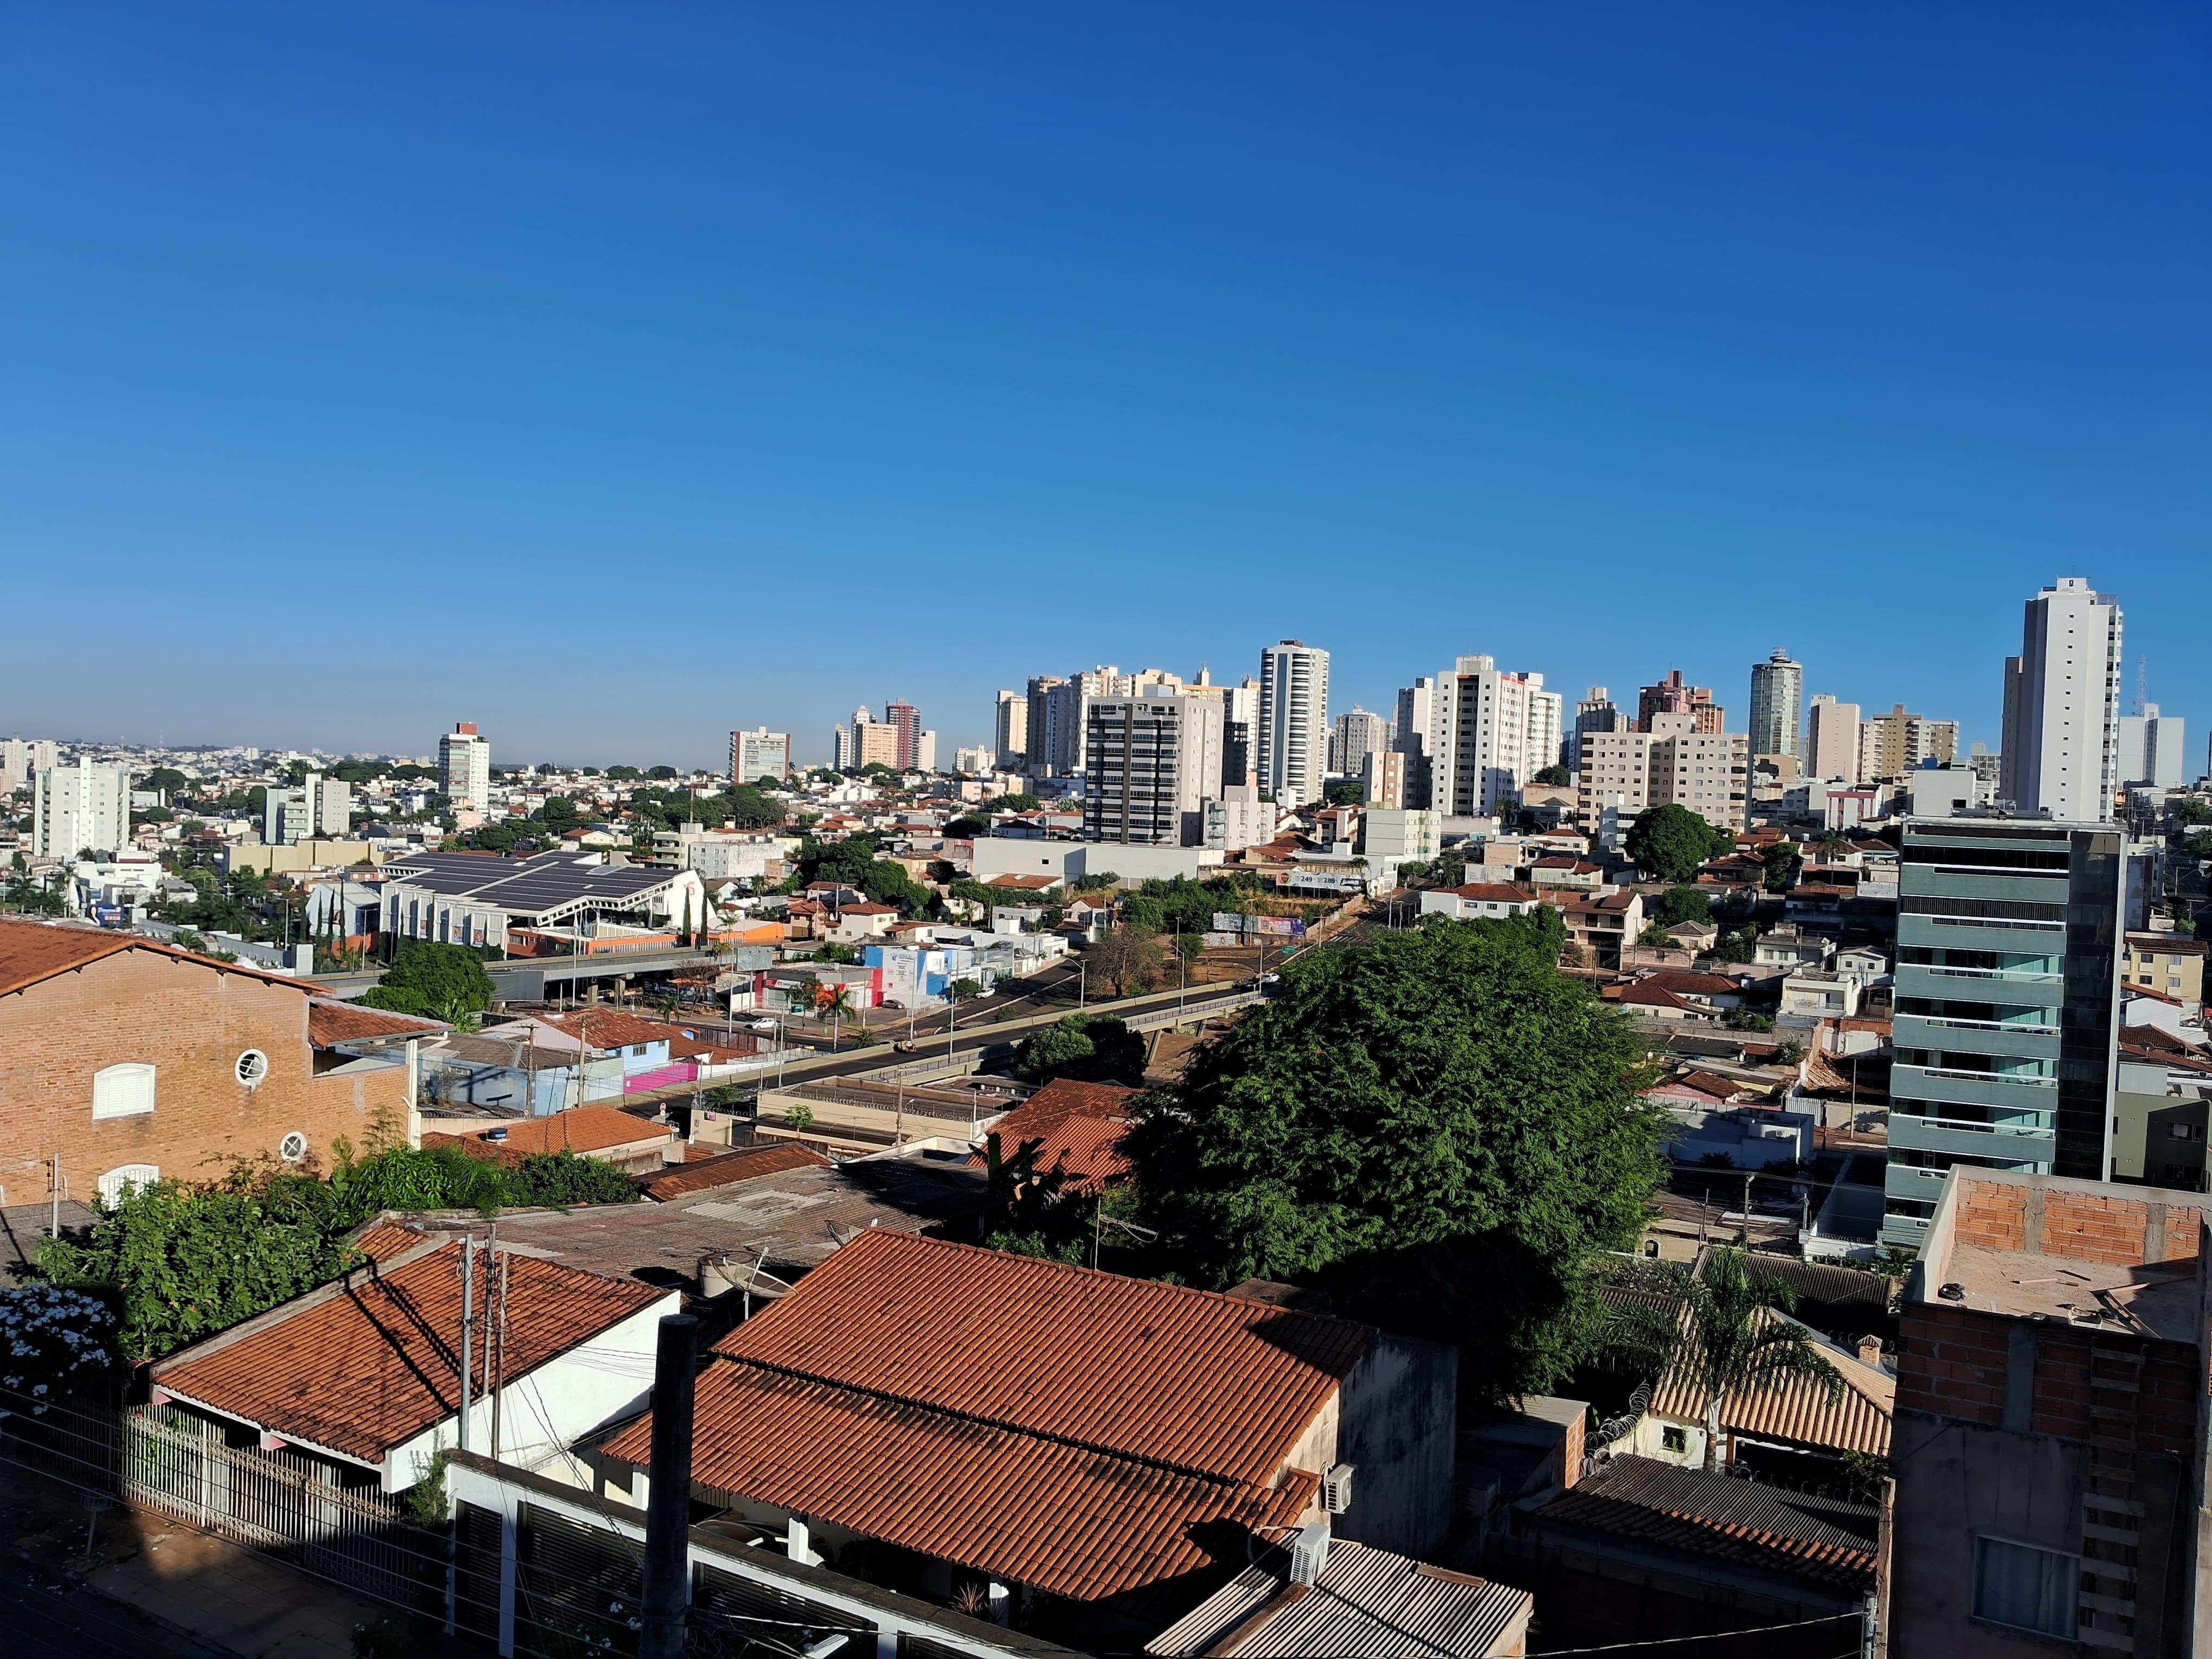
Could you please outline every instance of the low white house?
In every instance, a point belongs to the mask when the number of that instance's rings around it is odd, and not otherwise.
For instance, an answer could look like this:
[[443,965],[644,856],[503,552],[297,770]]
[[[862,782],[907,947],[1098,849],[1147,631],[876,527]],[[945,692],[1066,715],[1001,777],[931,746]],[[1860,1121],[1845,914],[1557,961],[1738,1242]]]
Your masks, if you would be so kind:
[[1421,896],[1422,915],[1442,914],[1460,921],[1526,915],[1540,902],[1534,894],[1516,886],[1495,883],[1475,883],[1452,889],[1423,890]]
[[[358,1242],[369,1264],[155,1365],[152,1400],[254,1431],[264,1451],[294,1450],[327,1468],[332,1484],[402,1492],[425,1477],[438,1450],[466,1448],[528,1469],[556,1465],[584,1435],[639,1410],[649,1398],[659,1318],[680,1310],[681,1293],[588,1273],[537,1257],[379,1224]],[[466,1423],[462,1423],[461,1335],[465,1305],[474,1316]],[[503,1345],[488,1354],[485,1333],[504,1329]]]

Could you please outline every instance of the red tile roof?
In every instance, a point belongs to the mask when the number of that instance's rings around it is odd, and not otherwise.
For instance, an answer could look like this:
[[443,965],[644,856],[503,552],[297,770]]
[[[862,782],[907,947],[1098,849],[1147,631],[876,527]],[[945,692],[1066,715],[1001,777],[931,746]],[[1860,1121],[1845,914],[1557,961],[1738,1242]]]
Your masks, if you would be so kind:
[[796,1169],[829,1165],[830,1160],[818,1152],[793,1142],[746,1149],[686,1163],[645,1182],[642,1188],[652,1200],[663,1201]]
[[[1133,1166],[1118,1148],[1129,1123],[1128,1103],[1140,1091],[1113,1085],[1089,1083],[1058,1079],[994,1123],[990,1133],[997,1139],[1001,1158],[1012,1158],[1024,1145],[1037,1144],[1032,1168],[1040,1176],[1059,1172],[1071,1189],[1092,1194],[1129,1173]],[[970,1163],[982,1168],[988,1161],[979,1153]]]
[[584,1105],[546,1117],[519,1120],[497,1127],[507,1131],[501,1140],[488,1139],[495,1130],[481,1130],[465,1135],[425,1134],[423,1145],[457,1144],[478,1155],[501,1150],[511,1156],[569,1151],[587,1154],[640,1142],[667,1140],[672,1132],[667,1126],[609,1106]]
[[0,995],[13,994],[65,972],[76,970],[125,951],[137,950],[307,992],[318,988],[290,977],[188,952],[137,936],[87,927],[10,920],[0,921]]
[[372,1224],[353,1241],[354,1248],[371,1261],[380,1263],[431,1242],[422,1234],[399,1224],[380,1221]]
[[[702,1485],[811,1517],[1007,1581],[1076,1600],[1096,1599],[1203,1571],[1214,1558],[1200,1542],[1209,1522],[1251,1529],[1296,1521],[1313,1498],[1316,1476],[1295,1472],[1277,1489],[1197,1475],[865,1391],[724,1358],[697,1382],[693,1478]],[[641,1467],[650,1462],[650,1418],[634,1423],[606,1447],[610,1455]],[[858,1245],[841,1250],[770,1310],[780,1313]]]
[[1455,896],[1467,900],[1511,903],[1533,903],[1534,899],[1534,894],[1509,884],[1476,882],[1450,890]]
[[539,1022],[600,1050],[669,1041],[672,1032],[654,1023],[612,1009],[584,1009],[566,1013],[536,1016]]
[[1363,1325],[983,1249],[878,1231],[863,1234],[807,1275],[799,1290],[720,1341],[715,1352],[766,1367],[1172,1468],[1244,1483],[1270,1475],[1368,1347],[1373,1333]]
[[[459,1376],[456,1345],[461,1310],[460,1243],[454,1243],[386,1273],[367,1271],[155,1367],[156,1385],[224,1415],[371,1463],[458,1411]],[[604,1278],[540,1259],[510,1254],[507,1258],[506,1376],[518,1378],[671,1294],[644,1285]]]
[[381,1011],[333,999],[318,997],[309,1003],[308,1035],[313,1047],[327,1048],[339,1042],[387,1036],[428,1036],[452,1029],[440,1021]]

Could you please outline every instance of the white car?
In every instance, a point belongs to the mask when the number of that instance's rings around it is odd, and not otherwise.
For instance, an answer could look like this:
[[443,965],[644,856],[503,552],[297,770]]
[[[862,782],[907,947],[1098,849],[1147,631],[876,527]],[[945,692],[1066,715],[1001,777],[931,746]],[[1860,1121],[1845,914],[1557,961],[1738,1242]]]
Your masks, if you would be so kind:
[[773,1033],[779,1029],[778,1022],[772,1018],[759,1018],[749,1023],[748,1029],[757,1033]]

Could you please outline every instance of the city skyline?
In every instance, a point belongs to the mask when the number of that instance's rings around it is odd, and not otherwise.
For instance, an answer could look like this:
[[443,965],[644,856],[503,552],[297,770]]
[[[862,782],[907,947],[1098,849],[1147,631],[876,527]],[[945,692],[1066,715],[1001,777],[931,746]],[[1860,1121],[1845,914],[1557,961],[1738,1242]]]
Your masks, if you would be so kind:
[[[1322,639],[1341,703],[1378,708],[1410,677],[1476,652],[1570,693],[1682,672],[1742,708],[1750,663],[1780,643],[1807,667],[1806,694],[1937,712],[1995,747],[2000,714],[1988,663],[2016,650],[2015,597],[2066,573],[2135,599],[2126,690],[2148,655],[2153,701],[2209,729],[2189,608],[2150,603],[2145,577],[2201,561],[2212,416],[2206,216],[2173,211],[2212,171],[2203,13],[2148,8],[2112,18],[1963,5],[1936,16],[1547,15],[1407,10],[1394,28],[1317,11],[971,16],[565,18],[526,44],[489,17],[457,15],[424,52],[406,21],[268,9],[231,28],[143,10],[125,28],[68,11],[9,15],[3,198],[27,256],[0,273],[15,343],[0,422],[0,542],[10,555],[0,726],[90,737],[390,750],[473,716],[519,757],[711,763],[735,724],[818,735],[857,701],[931,708],[947,746],[977,742],[996,686],[1097,659],[1243,674],[1268,639]],[[523,671],[623,643],[621,698],[541,696]],[[447,626],[392,626],[431,602]]]

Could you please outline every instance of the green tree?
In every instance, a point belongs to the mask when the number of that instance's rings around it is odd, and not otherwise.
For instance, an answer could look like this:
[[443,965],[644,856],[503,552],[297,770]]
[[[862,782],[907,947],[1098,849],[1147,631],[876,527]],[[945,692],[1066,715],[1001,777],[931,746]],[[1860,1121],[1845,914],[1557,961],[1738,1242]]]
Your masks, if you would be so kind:
[[1636,942],[1640,946],[1660,948],[1670,946],[1674,942],[1665,924],[1656,919],[1644,924],[1638,935]]
[[378,984],[360,999],[367,1006],[396,1012],[431,1017],[454,1023],[487,1010],[495,999],[495,990],[480,957],[465,946],[433,941],[410,940],[400,944],[392,964]]
[[1765,868],[1763,885],[1769,893],[1786,893],[1794,884],[1802,860],[1801,851],[1795,842],[1785,841],[1769,844],[1762,849],[1759,855]]
[[997,797],[986,804],[987,810],[994,813],[1026,812],[1036,810],[1041,805],[1039,799],[1032,793],[1018,792]]
[[1132,920],[1104,935],[1085,950],[1084,959],[1093,983],[1101,985],[1115,996],[1127,995],[1149,988],[1161,976],[1165,953],[1158,932]]
[[1365,787],[1363,781],[1347,780],[1328,784],[1324,787],[1324,801],[1328,805],[1357,805],[1364,804],[1365,798]]
[[1727,1399],[1763,1393],[1799,1376],[1818,1382],[1832,1406],[1840,1400],[1844,1386],[1841,1374],[1825,1358],[1807,1328],[1781,1315],[1796,1305],[1793,1287],[1778,1279],[1752,1277],[1742,1250],[1720,1246],[1709,1254],[1702,1276],[1678,1271],[1668,1275],[1668,1287],[1679,1300],[1680,1317],[1657,1323],[1646,1316],[1629,1345],[1632,1352],[1657,1350],[1660,1358],[1695,1385],[1705,1400],[1705,1469],[1715,1473],[1719,1468],[1723,1409]]
[[1114,1017],[1072,1014],[1023,1039],[1012,1062],[1015,1076],[1038,1085],[1057,1078],[1139,1085],[1146,1061],[1143,1036],[1130,1030],[1124,1021]]
[[1573,781],[1573,777],[1565,765],[1555,763],[1542,769],[1536,773],[1532,781],[1540,786],[1556,787],[1569,787]]
[[1195,1284],[1223,1287],[1250,1276],[1319,1281],[1333,1289],[1346,1315],[1461,1346],[1468,1388],[1492,1401],[1555,1384],[1592,1342],[1599,1304],[1587,1269],[1602,1253],[1628,1248],[1642,1228],[1644,1200],[1661,1178],[1660,1115],[1638,1097],[1646,1074],[1642,1043],[1589,988],[1556,970],[1561,932],[1557,915],[1542,908],[1528,918],[1470,923],[1442,921],[1310,956],[1285,973],[1285,992],[1195,1051],[1181,1080],[1144,1097],[1128,1139],[1146,1220],[1161,1231],[1164,1263]]
[[1632,823],[1625,841],[1628,857],[1644,872],[1673,883],[1688,883],[1704,864],[1733,849],[1733,837],[1686,806],[1673,803],[1644,810]]
[[1691,921],[1705,922],[1712,920],[1712,910],[1710,896],[1705,890],[1689,886],[1675,886],[1668,889],[1647,903],[1645,914],[1663,928]]
[[963,815],[950,821],[945,825],[943,832],[945,837],[952,839],[970,839],[988,834],[989,825],[986,819],[974,816]]

